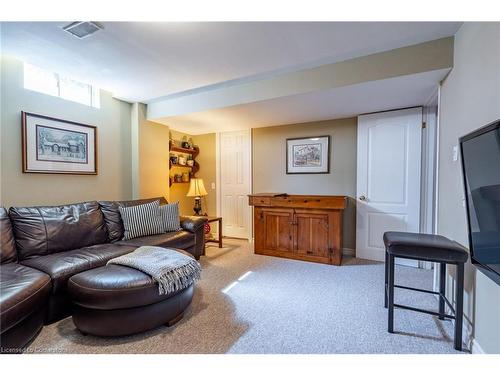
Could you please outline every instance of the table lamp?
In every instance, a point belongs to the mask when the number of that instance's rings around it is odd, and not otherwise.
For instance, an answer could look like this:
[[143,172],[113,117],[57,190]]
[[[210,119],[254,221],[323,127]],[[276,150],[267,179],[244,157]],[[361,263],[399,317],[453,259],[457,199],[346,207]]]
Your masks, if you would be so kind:
[[189,190],[187,194],[188,197],[195,197],[195,202],[194,209],[195,215],[199,216],[202,208],[201,205],[201,196],[205,196],[208,195],[208,194],[204,186],[203,180],[200,178],[191,178],[190,183]]

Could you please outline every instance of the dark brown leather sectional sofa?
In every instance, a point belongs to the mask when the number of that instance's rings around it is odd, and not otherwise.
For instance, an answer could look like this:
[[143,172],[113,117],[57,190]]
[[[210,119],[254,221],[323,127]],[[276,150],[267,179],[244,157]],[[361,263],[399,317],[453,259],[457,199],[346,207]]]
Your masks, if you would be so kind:
[[0,247],[1,263],[0,274],[1,282],[0,305],[1,314],[0,335],[2,352],[17,351],[27,346],[45,324],[51,323],[71,315],[73,309],[67,290],[68,281],[72,276],[88,270],[103,266],[112,258],[128,253],[143,245],[149,245],[182,249],[198,259],[204,252],[204,217],[181,217],[182,230],[163,234],[138,238],[126,241],[122,240],[124,230],[119,211],[119,206],[131,206],[160,199],[162,205],[167,202],[162,198],[128,201],[97,201],[46,207],[12,207],[8,212],[0,207],[1,237]]

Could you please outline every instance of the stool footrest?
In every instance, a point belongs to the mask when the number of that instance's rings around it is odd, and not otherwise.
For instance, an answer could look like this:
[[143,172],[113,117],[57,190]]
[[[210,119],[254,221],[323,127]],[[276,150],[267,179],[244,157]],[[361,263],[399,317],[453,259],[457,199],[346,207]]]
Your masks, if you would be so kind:
[[405,286],[399,285],[394,285],[395,288],[405,289],[415,291],[432,294],[439,295],[441,294],[438,292],[428,290],[417,288]]
[[428,314],[436,316],[442,316],[451,319],[455,319],[455,316],[446,314],[441,314],[438,312],[422,309],[404,305],[396,304],[392,305],[396,308],[397,308],[414,311],[417,312]]
[[444,301],[448,306],[452,313],[453,314],[455,314],[455,311],[451,303],[446,297],[446,296],[439,292],[432,291],[423,289],[405,286],[399,285],[394,285],[394,288],[398,288],[403,289],[415,291],[425,293],[431,294],[440,296],[438,297],[444,300]]

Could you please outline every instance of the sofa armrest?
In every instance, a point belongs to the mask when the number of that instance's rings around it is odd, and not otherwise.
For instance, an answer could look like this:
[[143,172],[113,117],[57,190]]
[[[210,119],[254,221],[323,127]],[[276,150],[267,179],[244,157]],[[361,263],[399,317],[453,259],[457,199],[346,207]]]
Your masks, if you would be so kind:
[[202,216],[181,216],[180,221],[182,229],[187,231],[193,233],[195,238],[195,244],[191,251],[195,258],[195,259],[199,260],[200,256],[205,254],[205,240],[204,225],[207,221],[206,217]]
[[203,227],[207,220],[205,217],[201,216],[181,216],[180,219],[181,228],[192,233],[194,233],[198,230]]

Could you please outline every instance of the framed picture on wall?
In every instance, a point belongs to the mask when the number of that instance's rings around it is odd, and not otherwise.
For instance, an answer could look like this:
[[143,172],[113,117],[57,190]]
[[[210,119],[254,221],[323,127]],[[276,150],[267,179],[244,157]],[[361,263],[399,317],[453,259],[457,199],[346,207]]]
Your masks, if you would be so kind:
[[319,136],[304,138],[290,138],[286,140],[286,158],[287,162],[286,171],[287,174],[327,174],[330,170],[330,136]]
[[97,128],[93,126],[31,113],[22,112],[22,150],[23,172],[28,173],[80,174],[86,174],[97,175]]

